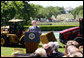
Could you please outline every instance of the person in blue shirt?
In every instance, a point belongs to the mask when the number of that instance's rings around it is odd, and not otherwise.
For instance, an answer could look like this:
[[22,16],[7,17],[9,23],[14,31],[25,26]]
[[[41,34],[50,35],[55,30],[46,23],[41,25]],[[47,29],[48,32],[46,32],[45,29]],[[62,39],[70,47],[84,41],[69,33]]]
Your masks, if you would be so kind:
[[33,26],[29,27],[28,32],[39,32],[41,36],[41,31],[39,25],[38,27],[35,20],[32,21],[32,25]]

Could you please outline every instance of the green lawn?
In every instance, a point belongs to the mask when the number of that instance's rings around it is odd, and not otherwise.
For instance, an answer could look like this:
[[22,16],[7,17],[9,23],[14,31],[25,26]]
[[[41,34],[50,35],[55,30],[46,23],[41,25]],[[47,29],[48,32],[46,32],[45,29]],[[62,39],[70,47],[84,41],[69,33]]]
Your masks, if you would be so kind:
[[[1,47],[1,55],[10,55],[14,52],[14,48],[12,47]],[[60,52],[64,52],[64,48],[60,48],[58,49]],[[19,49],[23,49],[24,51],[24,53],[26,53],[26,49],[24,48],[16,48]],[[40,41],[39,47],[43,46],[42,45],[42,43]],[[59,42],[60,45],[63,46],[65,46],[63,44]]]
[[79,22],[49,22],[45,23],[47,22],[43,22],[41,23],[37,23],[37,25],[45,25],[48,24],[57,25],[61,26],[59,25],[79,25]]
[[[79,22],[37,22],[37,25],[41,27],[46,26],[46,27],[49,26],[79,26]],[[48,25],[48,24],[52,24],[53,25]],[[28,26],[23,26],[26,27],[30,27]]]

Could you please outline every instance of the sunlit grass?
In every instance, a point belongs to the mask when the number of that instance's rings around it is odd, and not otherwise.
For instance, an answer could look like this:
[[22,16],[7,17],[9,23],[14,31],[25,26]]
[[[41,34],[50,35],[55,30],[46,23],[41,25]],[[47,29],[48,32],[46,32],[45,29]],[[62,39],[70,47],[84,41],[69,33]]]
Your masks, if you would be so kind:
[[[1,47],[1,55],[12,55],[12,54],[14,51],[14,47]],[[64,53],[64,48],[60,48],[58,49],[59,51]],[[19,49],[23,49],[24,51],[24,53],[26,53],[26,49],[24,48],[16,48]],[[42,47],[43,44],[40,42],[39,47]],[[60,45],[60,46],[64,46],[62,43],[58,42]]]

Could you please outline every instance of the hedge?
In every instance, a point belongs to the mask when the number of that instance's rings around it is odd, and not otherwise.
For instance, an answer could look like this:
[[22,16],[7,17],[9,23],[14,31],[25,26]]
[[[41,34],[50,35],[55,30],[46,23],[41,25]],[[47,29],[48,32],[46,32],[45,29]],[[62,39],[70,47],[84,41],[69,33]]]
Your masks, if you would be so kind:
[[[70,28],[75,27],[77,27],[77,25],[72,25],[74,26],[70,25],[41,25],[39,26],[41,29],[41,31],[59,31]],[[24,26],[25,29],[27,29],[31,26]]]

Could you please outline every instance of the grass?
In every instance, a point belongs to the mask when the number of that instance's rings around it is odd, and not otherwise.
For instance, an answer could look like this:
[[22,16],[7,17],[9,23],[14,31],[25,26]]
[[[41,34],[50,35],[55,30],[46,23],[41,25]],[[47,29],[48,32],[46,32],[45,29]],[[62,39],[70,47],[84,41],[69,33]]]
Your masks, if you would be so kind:
[[[40,27],[41,31],[60,31],[65,29],[72,28],[72,27],[79,27],[79,22],[41,22],[39,23],[38,21],[37,24]],[[24,26],[25,29],[28,29],[30,26],[27,25]],[[32,26],[32,25],[31,26]]]
[[47,22],[43,22],[41,23],[37,23],[37,25],[46,25],[50,24],[55,25],[79,25],[79,22],[49,22],[45,23]]
[[[12,54],[14,51],[14,47],[1,47],[1,55],[8,55],[6,56],[11,55],[12,55]],[[66,48],[60,48],[58,49],[59,51],[64,53],[64,49]],[[19,49],[23,49],[24,51],[24,53],[26,53],[26,49],[24,48],[16,48]],[[42,47],[43,44],[40,42],[39,47]],[[58,42],[60,45],[60,46],[64,46],[62,43]]]
[[[1,55],[12,55],[13,51],[14,53],[14,48],[10,47],[1,47]],[[25,48],[16,48],[19,49],[23,49],[25,52]]]
[[[41,27],[42,25],[42,27],[45,26],[79,26],[79,22],[38,22],[37,25]],[[53,25],[48,25],[48,24],[52,24]],[[23,26],[26,27],[30,27],[28,26]]]

